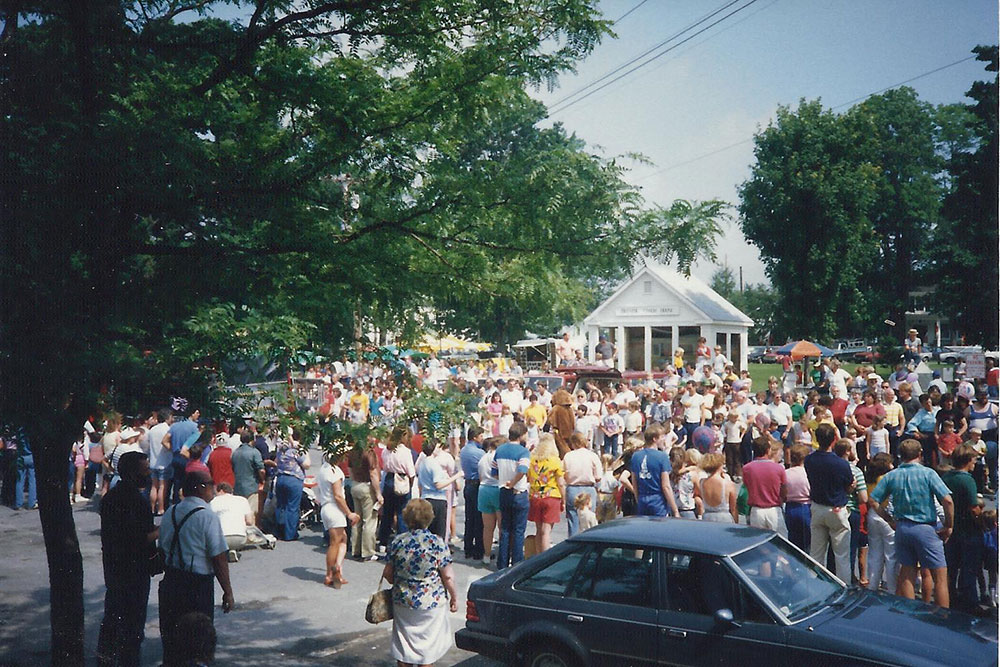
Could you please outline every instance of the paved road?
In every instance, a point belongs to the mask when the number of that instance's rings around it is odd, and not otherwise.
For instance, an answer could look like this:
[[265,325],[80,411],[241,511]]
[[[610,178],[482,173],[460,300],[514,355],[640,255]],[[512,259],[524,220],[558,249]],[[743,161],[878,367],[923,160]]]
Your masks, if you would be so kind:
[[[394,665],[389,653],[391,622],[372,627],[363,617],[369,595],[376,589],[383,564],[346,561],[345,576],[351,583],[337,591],[322,584],[325,552],[320,529],[306,529],[297,543],[279,543],[274,551],[256,550],[245,552],[240,562],[230,565],[237,607],[227,616],[217,610],[218,664],[271,665],[351,664],[355,667]],[[0,568],[0,667],[47,664],[49,645],[47,569],[38,511],[15,511],[0,505],[0,541],[3,564]],[[103,607],[104,588],[100,544],[100,519],[93,505],[75,505],[74,513],[83,556],[87,663],[92,664]],[[470,582],[486,574],[486,567],[463,560],[460,549],[456,554],[455,569],[460,596],[459,612],[450,616],[453,630],[464,626],[464,594]],[[143,652],[143,665],[159,665],[161,654],[158,627],[156,579],[151,593]],[[497,666],[495,663],[455,648],[438,665]],[[565,534],[565,523],[557,527],[561,536]],[[217,589],[216,599],[221,602],[221,590]]]

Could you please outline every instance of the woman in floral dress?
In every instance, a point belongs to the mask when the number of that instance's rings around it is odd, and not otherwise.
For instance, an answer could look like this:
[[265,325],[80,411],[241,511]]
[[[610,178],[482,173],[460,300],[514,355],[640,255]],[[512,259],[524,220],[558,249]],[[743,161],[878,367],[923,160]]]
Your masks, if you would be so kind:
[[430,665],[443,657],[451,648],[453,641],[447,614],[457,611],[457,597],[449,549],[441,538],[427,530],[435,514],[429,502],[418,498],[409,501],[403,512],[404,521],[410,532],[399,534],[391,543],[383,577],[392,584],[393,610],[393,638],[391,651],[399,667],[414,665]]
[[537,553],[542,553],[550,547],[550,537],[552,528],[560,519],[565,510],[565,489],[564,471],[553,436],[549,432],[541,435],[539,442],[531,456],[528,473],[530,500],[528,520],[535,522]]

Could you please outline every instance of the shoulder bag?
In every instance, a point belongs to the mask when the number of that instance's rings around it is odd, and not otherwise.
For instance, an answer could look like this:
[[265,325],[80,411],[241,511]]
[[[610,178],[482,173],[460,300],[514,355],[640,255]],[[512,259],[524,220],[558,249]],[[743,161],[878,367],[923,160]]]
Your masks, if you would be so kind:
[[381,589],[381,584],[384,579],[384,575],[379,581],[376,592],[372,594],[368,602],[365,612],[365,620],[369,623],[376,624],[393,618],[392,597],[392,593],[391,588]]

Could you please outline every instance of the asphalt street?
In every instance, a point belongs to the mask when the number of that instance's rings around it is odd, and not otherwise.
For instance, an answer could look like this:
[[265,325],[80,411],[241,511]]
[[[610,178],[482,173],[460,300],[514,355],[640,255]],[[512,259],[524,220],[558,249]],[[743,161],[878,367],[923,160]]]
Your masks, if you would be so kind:
[[[303,531],[298,542],[279,542],[275,550],[246,550],[238,563],[230,564],[236,607],[229,615],[216,611],[215,623],[218,636],[217,665],[284,665],[349,664],[355,667],[395,665],[390,655],[391,621],[373,627],[363,619],[367,600],[378,584],[383,563],[346,561],[344,568],[349,584],[338,590],[323,586],[325,551],[320,527]],[[49,663],[48,574],[38,512],[0,507],[0,542],[4,559],[0,572],[0,663],[3,667],[45,664]],[[74,505],[74,516],[83,554],[85,618],[87,664],[93,664],[98,632],[103,614],[104,583],[101,560],[100,518],[93,503]],[[454,631],[464,626],[465,594],[469,583],[489,572],[484,566],[463,560],[461,548],[455,551],[455,570],[459,593],[459,612],[450,616]],[[161,647],[158,628],[157,577],[152,584],[143,651],[143,665],[160,665]],[[499,664],[455,648],[439,664],[494,667]],[[555,528],[560,538],[565,536],[565,522]],[[221,604],[221,591],[217,584],[216,601]],[[463,515],[459,507],[459,532]]]

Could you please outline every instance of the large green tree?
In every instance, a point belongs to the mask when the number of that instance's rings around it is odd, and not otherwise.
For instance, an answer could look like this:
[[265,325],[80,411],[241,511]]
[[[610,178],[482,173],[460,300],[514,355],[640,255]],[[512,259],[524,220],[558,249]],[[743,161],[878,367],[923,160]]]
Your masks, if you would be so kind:
[[[936,222],[944,189],[939,175],[944,165],[939,145],[938,115],[931,105],[920,100],[912,88],[903,87],[872,96],[849,110],[843,118],[852,148],[852,160],[877,167],[875,198],[867,212],[878,246],[878,258],[862,274],[861,285],[876,309],[873,321],[877,323],[887,318],[896,323],[896,338],[902,339],[909,292],[917,286],[917,278],[924,273],[931,230]],[[869,333],[863,329],[847,333]]]
[[[770,279],[782,300],[775,323],[791,336],[827,339],[837,335],[869,335],[884,332],[883,321],[895,322],[894,337],[902,337],[909,292],[919,286],[937,282],[930,258],[948,232],[948,226],[940,224],[942,200],[952,183],[961,184],[961,177],[945,173],[947,161],[956,166],[966,160],[973,142],[968,112],[954,104],[936,108],[920,100],[912,89],[904,87],[873,96],[840,115],[824,109],[819,101],[801,102],[798,109],[779,108],[776,120],[756,136],[754,173],[740,188],[741,225],[748,240],[759,248]],[[960,274],[952,263],[951,275]],[[995,229],[986,224],[976,230]]]
[[[998,312],[1000,276],[998,272],[998,178],[998,81],[995,73],[990,80],[975,82],[966,94],[972,100],[963,119],[974,138],[970,145],[961,145],[951,153],[947,166],[951,179],[949,191],[944,199],[939,223],[934,231],[931,249],[932,267],[930,273],[936,286],[936,308],[951,319],[952,325],[966,335],[967,339],[995,349],[998,342]],[[998,47],[979,46],[974,51],[988,72],[998,72]]]
[[868,214],[877,192],[878,167],[855,159],[851,146],[852,136],[836,114],[824,109],[819,101],[802,101],[796,111],[780,106],[775,120],[755,137],[755,163],[751,177],[740,188],[740,220],[744,236],[759,249],[768,276],[781,298],[781,307],[774,316],[778,327],[793,337],[827,339],[843,329],[861,329],[874,313],[871,295],[862,288],[862,278],[878,259],[879,243]]
[[[714,241],[715,220],[646,212],[616,163],[593,155],[560,127],[538,127],[546,111],[524,91],[567,70],[610,31],[591,0],[385,0],[212,2],[79,0],[72,2],[31,1],[2,3],[0,218],[0,289],[5,303],[0,315],[0,423],[23,427],[34,445],[51,592],[52,661],[61,665],[83,665],[82,563],[67,494],[64,465],[84,418],[105,402],[127,398],[146,407],[176,391],[208,402],[205,388],[227,355],[281,354],[320,342],[354,339],[359,324],[403,328],[425,311],[467,306],[486,293],[509,309],[539,296],[542,280],[521,291],[523,274],[579,281],[587,269],[602,277],[621,273],[640,249],[666,254],[662,242],[686,229]],[[551,313],[578,295],[573,287]],[[693,206],[710,212],[718,203]]]

